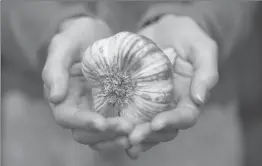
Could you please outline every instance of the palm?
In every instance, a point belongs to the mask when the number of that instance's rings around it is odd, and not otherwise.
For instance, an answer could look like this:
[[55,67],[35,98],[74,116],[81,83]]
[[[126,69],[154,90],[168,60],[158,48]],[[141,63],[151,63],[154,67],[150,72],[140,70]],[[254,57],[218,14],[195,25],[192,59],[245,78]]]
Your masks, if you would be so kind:
[[[164,34],[167,33],[167,34],[169,33],[164,30],[160,29],[165,27],[158,27],[158,29],[157,30],[163,32],[161,35],[159,33],[155,33],[156,30],[155,27],[153,26],[150,27],[146,28],[139,32],[139,34],[143,35],[149,38],[155,42],[160,48],[162,48],[165,53],[169,58],[171,62],[173,65],[174,83],[174,87],[175,103],[178,104],[177,102],[185,100],[190,99],[190,92],[191,82],[193,78],[194,73],[192,64],[191,64],[186,60],[184,60],[185,57],[180,54],[180,53],[175,50],[178,49],[173,47],[175,46],[171,46],[169,39],[168,41],[169,36]],[[176,33],[179,34],[181,37],[180,33]],[[170,48],[167,47],[172,47]]]
[[174,86],[173,85],[174,91],[175,103],[176,103],[187,98],[189,98],[190,94],[191,80],[192,82],[193,73],[193,69],[192,65],[188,62],[182,59],[182,58],[179,53],[174,50],[176,49],[170,48],[166,49],[164,49],[165,54],[168,56],[171,61],[173,65],[173,66]]
[[[181,39],[181,33],[177,32],[176,34],[172,33],[168,32],[167,31],[165,26],[159,26],[157,24],[147,27],[139,32],[138,33],[142,35],[147,37],[156,43],[164,52],[169,58],[172,64],[174,80],[174,98],[175,96],[174,105],[175,109],[165,112],[161,113],[151,122],[151,128],[140,128],[135,132],[131,133],[129,138],[132,143],[141,143],[142,146],[138,146],[138,149],[134,147],[130,148],[127,152],[131,158],[138,155],[139,148],[142,148],[142,151],[145,151],[156,145],[160,142],[164,142],[169,141],[175,138],[178,132],[178,129],[186,128],[192,124],[190,121],[195,119],[185,117],[181,117],[186,114],[182,113],[185,111],[189,112],[192,111],[192,108],[188,109],[188,107],[194,106],[191,96],[190,92],[192,85],[191,85],[194,74],[193,68],[192,64],[187,61],[188,59],[185,60],[185,57],[180,54],[181,47],[175,48],[177,46],[173,44],[173,38],[177,37],[170,37],[170,34],[176,36],[177,33]],[[155,122],[160,121],[166,123],[164,127],[159,127],[159,125],[152,125],[153,124],[160,124]],[[142,131],[143,135],[138,138],[134,135]],[[174,120],[169,120],[173,117],[177,118]],[[182,40],[178,40],[180,44]],[[156,33],[160,31],[162,33]],[[189,42],[187,45],[191,44]],[[182,122],[184,118],[184,122]]]
[[71,107],[77,108],[82,111],[88,111],[92,109],[91,97],[90,92],[91,94],[91,91],[86,84],[86,82],[83,76],[70,76],[69,81],[68,93],[67,98],[65,102],[68,102],[68,105]]
[[[71,68],[71,72],[70,74],[68,92],[67,97],[65,101],[68,105],[69,108],[75,108],[79,109],[76,111],[85,112],[92,111],[93,107],[92,90],[88,84],[88,82],[84,77],[82,74],[79,63],[75,65],[75,67]],[[87,130],[83,129],[78,129],[80,128],[73,129],[73,134],[78,137],[79,142],[85,144],[93,144],[98,143],[98,142],[107,140],[112,139],[117,136],[117,133],[111,130],[110,125],[108,131],[104,132],[99,132],[94,129]],[[72,112],[73,115],[76,112]]]
[[[191,64],[183,60],[180,56],[180,55],[173,51],[175,50],[170,48],[168,49],[164,49],[165,54],[168,56],[171,61],[173,65],[172,67],[173,67],[174,84],[173,89],[174,87],[174,95],[175,99],[174,101],[175,109],[167,112],[178,112],[183,111],[185,107],[189,106],[192,102],[191,98],[190,97],[190,90],[193,73],[193,69]],[[178,128],[172,128],[175,126],[169,125],[171,126],[168,125],[163,128],[159,130],[154,131],[150,129],[150,125],[144,124],[137,127],[137,130],[143,131],[144,132],[143,137],[136,138],[138,137],[134,136],[138,133],[136,132],[132,133],[131,138],[131,142],[135,141],[136,143],[140,142],[142,146],[134,147],[130,148],[127,152],[128,154],[131,158],[135,158],[140,148],[142,148],[142,151],[145,151],[151,148],[159,143],[159,142],[164,142],[169,141],[175,138],[178,132]],[[164,115],[164,117],[166,117],[165,112],[163,113],[158,114],[160,115]],[[160,140],[156,140],[157,137],[161,139],[161,141]],[[176,114],[180,114],[182,113],[178,113]],[[181,127],[181,129],[183,128],[185,127]],[[187,127],[186,125],[185,128]]]

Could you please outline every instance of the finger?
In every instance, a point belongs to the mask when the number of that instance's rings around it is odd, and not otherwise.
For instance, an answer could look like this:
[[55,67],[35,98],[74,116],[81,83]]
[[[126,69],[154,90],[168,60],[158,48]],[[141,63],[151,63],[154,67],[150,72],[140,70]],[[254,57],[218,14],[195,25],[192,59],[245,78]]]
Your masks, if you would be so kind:
[[174,66],[174,71],[175,73],[181,75],[179,76],[188,77],[192,77],[194,73],[194,69],[190,63],[179,56],[177,56],[177,57],[174,63],[175,63]]
[[70,105],[71,104],[64,103],[64,104],[56,106],[55,108],[53,105],[53,115],[55,119],[56,122],[60,125],[66,128],[77,128],[89,131],[89,130],[96,131],[105,131],[107,128],[107,123],[105,118],[101,115],[94,112],[88,110],[84,111],[78,110],[78,108],[75,108]]
[[167,142],[172,140],[178,135],[178,131],[180,130],[176,129],[173,129],[172,127],[172,129],[161,131],[163,130],[153,132],[146,138],[144,142],[147,143],[163,142]]
[[198,104],[204,104],[207,99],[207,94],[216,84],[217,83],[219,74],[218,75],[217,58],[217,47],[215,43],[211,41],[201,45],[199,44],[194,46],[193,48],[193,52],[194,58],[193,63],[195,70],[195,74],[192,81],[191,92],[192,99]]
[[105,137],[102,133],[94,131],[89,131],[87,132],[86,130],[78,129],[72,129],[72,135],[75,141],[81,144],[87,145],[91,145],[97,143],[102,140],[106,138]]
[[130,145],[127,137],[121,137],[111,140],[106,141],[102,141],[94,145],[89,146],[93,149],[101,151],[115,150],[118,149],[127,149]]
[[136,145],[143,141],[152,131],[151,128],[150,123],[142,123],[144,124],[140,124],[136,126],[129,136],[129,140],[132,145]]
[[[108,130],[104,131],[100,131],[91,129],[87,130],[81,129],[77,128],[79,129],[72,129],[72,134],[74,139],[78,142],[82,144],[89,145],[93,145],[97,144],[101,142],[102,144],[106,142],[106,141],[110,141],[112,142],[118,135],[114,132]],[[121,141],[120,142],[121,144]]]
[[126,150],[126,152],[130,159],[134,159],[134,160],[138,159],[138,158],[141,153],[141,152],[145,152],[149,150],[153,147],[159,144],[159,142],[151,142],[149,143],[143,143],[132,147]]
[[115,131],[115,132],[123,134],[128,134],[132,131],[134,127],[133,123],[129,120],[125,118],[121,117],[117,117],[113,118],[108,118],[107,121],[109,130]]
[[200,110],[198,108],[189,98],[186,98],[179,101],[177,108],[173,110],[161,113],[155,117],[152,121],[151,126],[153,131],[158,131],[164,128],[168,127],[176,129],[186,129],[195,125],[200,114]]
[[66,34],[60,33],[62,34],[57,34],[52,40],[50,44],[48,52],[48,56],[42,73],[42,77],[44,82],[50,90],[50,94],[49,98],[51,102],[56,103],[57,103],[64,99],[67,92],[68,82],[69,74],[68,76],[68,71],[71,66],[75,60],[76,42],[72,41],[70,38],[66,37]]
[[142,145],[138,144],[139,145],[135,145],[130,148],[126,150],[126,152],[130,159],[134,160],[138,159],[138,158],[140,154],[143,150],[143,149]]
[[172,64],[173,66],[175,62],[178,54],[177,53],[175,49],[171,47],[163,49],[163,51],[168,57]]

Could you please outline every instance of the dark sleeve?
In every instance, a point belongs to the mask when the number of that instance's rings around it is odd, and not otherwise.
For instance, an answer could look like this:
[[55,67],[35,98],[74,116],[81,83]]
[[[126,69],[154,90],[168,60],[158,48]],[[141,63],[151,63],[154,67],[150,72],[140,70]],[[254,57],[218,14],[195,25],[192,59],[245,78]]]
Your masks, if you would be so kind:
[[169,3],[158,3],[151,5],[146,13],[142,19],[139,26],[141,28],[149,24],[153,21],[157,19],[166,14],[172,14],[184,16],[188,16],[195,20],[208,34],[211,37],[216,41],[219,47],[219,50],[223,57],[229,54],[233,46],[243,39],[247,37],[252,30],[252,16],[254,12],[256,4],[255,2],[250,3],[244,2],[240,3],[218,2],[203,1],[201,2],[189,2],[183,3],[179,2]]
[[[4,27],[2,30],[2,34],[4,34],[4,46],[5,56],[13,56],[12,60],[19,59],[19,56],[24,55],[25,59],[32,65],[36,68],[39,64],[39,54],[44,47],[51,39],[54,34],[58,31],[59,26],[61,22],[68,18],[82,16],[93,16],[93,15],[84,5],[75,3],[66,4],[53,1],[31,2],[20,2],[17,0],[16,3],[10,4],[4,4],[5,9],[4,12]],[[20,55],[16,55],[18,53],[9,49],[16,49],[15,45],[21,51]]]

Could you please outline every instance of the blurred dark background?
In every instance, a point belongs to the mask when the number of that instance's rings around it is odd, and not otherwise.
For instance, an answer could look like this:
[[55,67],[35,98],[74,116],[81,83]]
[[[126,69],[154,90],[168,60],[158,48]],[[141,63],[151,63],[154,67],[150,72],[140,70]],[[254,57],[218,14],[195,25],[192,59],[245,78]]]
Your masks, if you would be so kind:
[[[195,127],[186,131],[181,132],[175,141],[162,145],[142,155],[143,160],[137,161],[137,165],[149,166],[159,165],[196,166],[262,166],[262,69],[262,38],[261,13],[257,13],[254,32],[249,39],[238,46],[232,54],[231,58],[220,66],[220,80],[213,92],[210,101],[204,108],[204,113]],[[43,98],[40,74],[27,68],[18,68],[23,60],[17,59],[16,64],[8,59],[2,59],[1,64],[1,72],[2,79],[1,83],[2,93],[1,109],[2,113],[1,125],[2,129],[2,166],[91,166],[94,162],[92,151],[87,147],[76,143],[71,137],[70,131],[65,130],[55,124],[48,106]],[[102,17],[106,15],[108,19],[106,20],[115,32],[123,30],[135,31],[137,23],[136,22],[141,16],[149,4],[146,2],[123,2],[121,3],[103,2],[96,4],[94,1],[91,5],[92,10]],[[117,20],[121,20],[126,24],[118,24]],[[14,50],[13,54],[20,54],[19,50]],[[127,165],[136,165],[135,163],[127,163]],[[116,13],[121,13],[125,12],[125,15]],[[6,42],[7,38],[1,42]],[[6,46],[12,48],[12,45]],[[262,8],[260,4],[260,12]]]

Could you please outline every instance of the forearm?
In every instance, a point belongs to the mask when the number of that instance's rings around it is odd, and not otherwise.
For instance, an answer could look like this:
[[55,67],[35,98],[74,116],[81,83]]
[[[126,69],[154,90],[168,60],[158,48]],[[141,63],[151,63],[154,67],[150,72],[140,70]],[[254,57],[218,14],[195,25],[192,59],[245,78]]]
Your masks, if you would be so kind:
[[140,27],[142,27],[159,16],[167,14],[174,14],[178,16],[186,16],[190,17],[196,21],[207,33],[211,37],[216,41],[219,47],[219,51],[220,57],[227,57],[232,49],[238,42],[247,37],[252,30],[252,19],[251,19],[254,9],[255,3],[232,3],[224,2],[226,3],[219,2],[215,3],[215,2],[205,1],[201,2],[175,3],[158,3],[153,5],[149,7],[149,9],[142,20],[141,19]]

